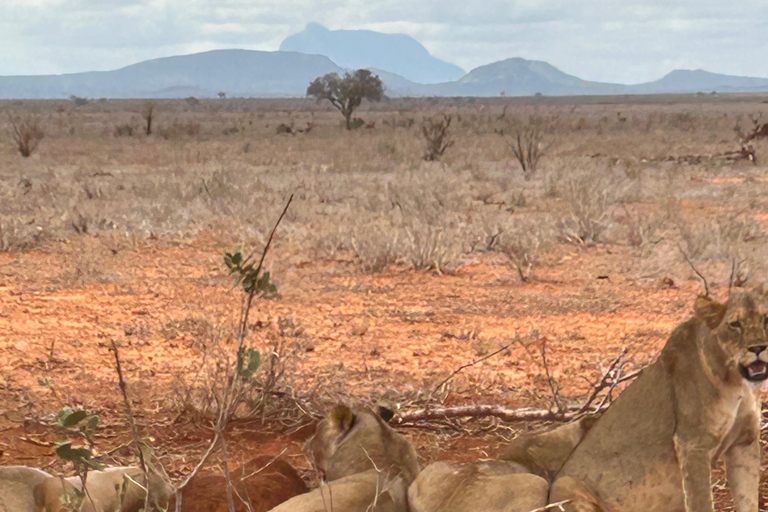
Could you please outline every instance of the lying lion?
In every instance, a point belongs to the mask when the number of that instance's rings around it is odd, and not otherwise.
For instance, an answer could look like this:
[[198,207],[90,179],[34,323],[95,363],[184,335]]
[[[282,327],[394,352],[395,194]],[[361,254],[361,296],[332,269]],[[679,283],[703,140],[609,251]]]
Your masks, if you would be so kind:
[[642,512],[654,511],[677,512],[714,512],[711,485],[711,468],[715,460],[724,457],[727,479],[737,512],[758,512],[760,468],[760,404],[756,391],[768,377],[768,300],[760,293],[741,291],[733,294],[724,305],[702,296],[696,301],[694,317],[681,325],[673,332],[657,361],[646,369],[619,397],[595,424],[557,474],[550,493],[550,504],[570,499],[569,511]]
[[[144,475],[139,467],[116,467],[98,471],[90,471],[87,476],[86,485],[87,492],[82,503],[82,512],[138,512],[143,508],[146,495]],[[75,503],[76,489],[82,490],[82,482],[77,476],[67,478],[50,478],[37,485],[33,492],[39,512],[65,512],[69,510],[63,502]],[[167,509],[173,489],[158,475],[151,472],[149,482],[150,498],[158,509]]]
[[407,489],[420,470],[414,446],[392,429],[385,420],[391,419],[391,412],[381,408],[378,414],[368,409],[360,408],[351,409],[343,405],[339,405],[329,412],[318,426],[316,434],[309,444],[309,451],[318,469],[324,476],[325,483],[311,492],[293,498],[274,509],[273,512],[408,512]]
[[472,463],[458,466],[440,462],[431,464],[424,469],[409,488],[408,497],[411,512],[465,512],[477,510],[488,512],[526,512],[546,506],[551,478],[560,468],[594,422],[596,417],[586,416],[575,421],[553,429],[521,435],[512,441],[502,453],[501,460]]
[[2,466],[0,469],[0,511],[17,512],[36,512],[37,508],[34,496],[34,489],[45,481],[53,479],[51,475],[38,469],[22,466]]

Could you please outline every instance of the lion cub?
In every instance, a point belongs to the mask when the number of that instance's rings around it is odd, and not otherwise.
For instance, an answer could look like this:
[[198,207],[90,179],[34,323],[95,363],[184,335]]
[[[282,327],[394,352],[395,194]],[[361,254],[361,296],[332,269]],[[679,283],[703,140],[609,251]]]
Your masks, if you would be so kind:
[[768,377],[768,300],[757,292],[740,291],[733,294],[724,305],[704,296],[696,300],[694,317],[681,325],[672,333],[657,361],[647,368],[619,397],[588,432],[557,474],[550,493],[550,503],[573,500],[566,508],[571,511],[644,512],[649,511],[682,512],[713,512],[711,469],[713,462],[721,457],[725,458],[727,479],[737,512],[757,512],[760,474],[760,404],[756,390]]
[[408,512],[407,488],[419,472],[417,455],[412,444],[392,429],[386,422],[392,417],[392,412],[380,407],[378,413],[365,408],[351,409],[344,405],[338,405],[328,413],[318,426],[316,433],[309,445],[310,454],[326,482],[318,489],[291,499],[275,508],[272,512],[364,512]]

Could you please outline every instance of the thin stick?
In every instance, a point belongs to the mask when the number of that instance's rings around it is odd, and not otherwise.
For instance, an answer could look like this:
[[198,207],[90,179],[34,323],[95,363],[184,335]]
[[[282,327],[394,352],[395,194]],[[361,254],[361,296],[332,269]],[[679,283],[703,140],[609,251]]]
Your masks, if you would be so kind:
[[111,340],[111,348],[115,357],[116,370],[119,378],[119,385],[123,399],[126,413],[131,429],[133,440],[136,446],[137,453],[147,489],[145,493],[144,510],[148,510],[150,498],[149,487],[149,477],[147,465],[144,456],[138,430],[127,393],[127,389],[122,370],[118,347],[115,341]]
[[430,398],[441,388],[456,375],[466,368],[473,366],[490,358],[508,349],[511,345],[515,344],[518,340],[516,339],[511,342],[501,347],[497,350],[493,352],[471,362],[460,366],[434,388],[428,397]]
[[613,388],[618,379],[622,375],[614,375],[614,371],[618,368],[620,373],[624,363],[624,358],[627,352],[627,348],[623,348],[617,357],[612,360],[608,368],[604,373],[601,379],[593,387],[592,391],[586,400],[579,412],[585,412],[589,409],[599,393],[604,389],[608,387]]
[[700,273],[686,253],[678,243],[678,248],[685,259],[692,269],[696,274],[703,282],[705,289],[705,293],[704,297],[709,297],[709,289],[707,281],[705,277]]
[[226,484],[226,495],[229,511],[230,512],[235,512],[235,508],[234,499],[232,491],[233,487],[229,465],[228,458],[228,454],[226,446],[226,441],[222,435],[222,441],[221,446],[223,458],[224,469],[224,473]]
[[730,296],[731,290],[732,289],[735,272],[736,266],[736,261],[735,257],[733,258],[732,259],[732,266],[729,281],[728,292],[728,296]]
[[564,505],[569,504],[573,501],[571,500],[565,500],[558,502],[547,505],[544,507],[538,508],[529,512],[544,512],[552,510],[558,510],[564,512],[565,510]]
[[[229,418],[229,410],[234,402],[234,389],[237,384],[237,372],[242,363],[244,341],[247,335],[249,314],[256,291],[252,290],[245,298],[241,310],[241,314],[238,332],[238,344],[236,364],[228,379],[227,385],[222,399],[218,416],[214,425],[214,437],[205,453],[193,470],[176,489],[176,495],[177,501],[176,512],[181,512],[181,492],[198,473],[213,452],[219,442],[223,440],[225,431]],[[284,217],[294,197],[292,193],[271,231],[266,244],[262,251],[259,263],[257,267],[257,276],[260,271],[275,234],[277,228]],[[230,487],[231,482],[228,478],[227,482],[228,490],[228,503],[231,507],[233,503]],[[254,252],[245,259],[244,266],[251,259]]]
[[546,356],[546,339],[543,339],[541,346],[541,352],[540,350],[543,365],[550,389],[552,393],[554,403],[558,410],[558,411],[562,411],[563,409],[561,401],[558,390],[559,386],[556,381],[552,376],[549,369],[548,362]]

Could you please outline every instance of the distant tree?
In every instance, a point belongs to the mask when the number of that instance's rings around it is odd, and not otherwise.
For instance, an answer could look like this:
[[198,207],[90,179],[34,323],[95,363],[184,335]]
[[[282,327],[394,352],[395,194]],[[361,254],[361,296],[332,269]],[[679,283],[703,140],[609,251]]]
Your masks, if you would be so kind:
[[217,94],[220,99],[225,99],[226,97],[226,92],[224,91],[219,91]]
[[70,95],[70,100],[74,102],[77,107],[88,105],[89,101],[87,98],[83,97],[79,97],[75,95]]
[[360,69],[352,73],[346,73],[342,79],[337,73],[330,73],[315,79],[309,86],[306,93],[308,97],[314,97],[318,101],[327,100],[344,115],[347,130],[352,130],[352,114],[360,105],[363,99],[376,102],[384,98],[384,91],[381,79],[368,70]]
[[144,103],[142,112],[142,116],[146,122],[145,134],[148,136],[152,134],[153,119],[154,120],[156,112],[156,104],[152,101],[148,101]]

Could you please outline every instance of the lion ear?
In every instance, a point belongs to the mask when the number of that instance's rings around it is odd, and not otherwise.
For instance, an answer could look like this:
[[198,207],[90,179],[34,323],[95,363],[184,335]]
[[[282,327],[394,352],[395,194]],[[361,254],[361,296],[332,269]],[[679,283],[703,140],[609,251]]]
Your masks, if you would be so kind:
[[719,326],[726,312],[726,305],[720,303],[708,297],[700,296],[695,301],[694,310],[696,317],[705,322],[710,329],[714,329]]
[[343,404],[339,404],[330,411],[327,416],[328,423],[331,429],[336,433],[344,433],[351,429],[354,424],[355,420],[354,414],[350,408]]
[[381,404],[377,407],[378,414],[384,422],[389,423],[395,415],[395,411],[385,405]]

